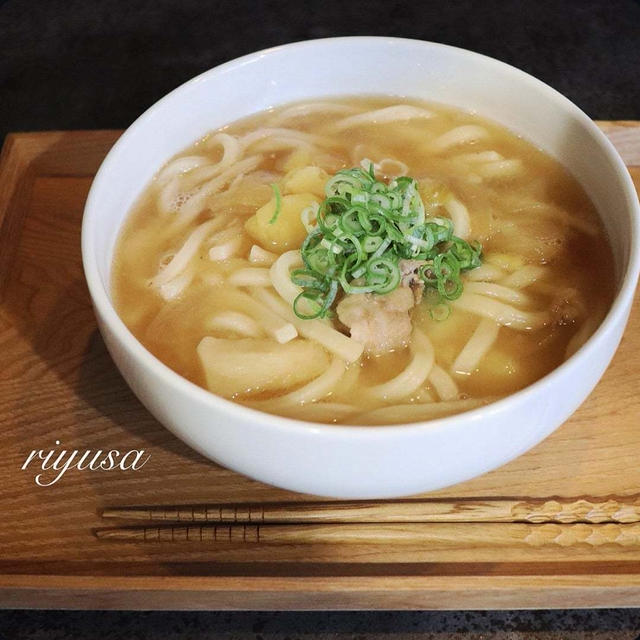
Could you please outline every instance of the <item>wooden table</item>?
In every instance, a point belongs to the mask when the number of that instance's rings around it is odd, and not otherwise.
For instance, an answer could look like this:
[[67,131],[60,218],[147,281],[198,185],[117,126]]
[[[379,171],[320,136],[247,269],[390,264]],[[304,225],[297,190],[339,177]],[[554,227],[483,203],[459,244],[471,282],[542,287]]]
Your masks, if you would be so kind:
[[[639,606],[640,602],[640,525],[633,522],[640,510],[640,412],[639,387],[640,305],[637,299],[627,331],[613,363],[591,396],[570,420],[532,451],[503,467],[471,481],[425,496],[431,500],[446,500],[464,508],[505,496],[519,504],[517,523],[453,524],[437,545],[333,543],[295,545],[103,542],[93,532],[105,524],[99,513],[111,505],[300,502],[310,498],[264,485],[212,464],[186,447],[152,418],[128,389],[109,357],[98,333],[82,273],[79,240],[82,209],[94,172],[120,132],[112,131],[11,134],[5,143],[0,164],[0,427],[5,438],[0,454],[0,606],[8,607],[122,608],[131,609],[397,609]],[[52,486],[37,486],[33,468],[21,469],[31,450],[144,450],[152,456],[140,472],[71,470]],[[631,122],[600,123],[630,166],[636,184],[640,184],[640,126]],[[527,523],[533,503],[554,511],[553,499],[569,504],[565,509],[585,522],[575,525]],[[490,531],[514,538],[514,545],[495,545]],[[591,523],[593,513],[605,514],[605,522]],[[592,503],[575,503],[586,495]]]

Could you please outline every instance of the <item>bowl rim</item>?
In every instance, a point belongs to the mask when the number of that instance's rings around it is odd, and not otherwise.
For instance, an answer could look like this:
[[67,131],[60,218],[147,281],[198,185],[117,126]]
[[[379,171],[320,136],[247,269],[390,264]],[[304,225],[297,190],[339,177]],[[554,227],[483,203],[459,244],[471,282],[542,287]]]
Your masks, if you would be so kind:
[[[513,66],[482,54],[445,44],[415,39],[380,36],[346,36],[300,41],[271,47],[239,57],[212,68],[184,82],[150,106],[127,128],[107,154],[93,180],[84,209],[81,232],[82,263],[89,293],[96,310],[128,354],[146,369],[152,369],[169,387],[212,410],[212,417],[224,418],[234,413],[237,420],[244,419],[271,429],[296,434],[321,432],[340,440],[387,438],[390,434],[410,436],[423,432],[443,431],[460,424],[461,420],[469,422],[516,407],[554,383],[567,369],[588,366],[591,352],[607,340],[607,336],[624,317],[631,305],[640,269],[640,206],[630,174],[614,146],[586,113],[562,94],[537,78]],[[430,47],[452,50],[462,57],[481,59],[485,64],[512,74],[517,79],[528,84],[554,101],[583,126],[598,142],[616,171],[630,217],[630,247],[627,265],[621,273],[617,293],[607,313],[597,329],[577,352],[540,379],[520,390],[482,406],[452,415],[415,422],[379,425],[353,424],[347,425],[312,422],[265,412],[224,398],[186,379],[166,365],[143,346],[131,332],[118,315],[108,293],[109,282],[105,287],[100,274],[94,244],[93,222],[99,210],[98,195],[103,190],[120,149],[126,146],[130,137],[170,100],[195,85],[284,50],[293,54],[309,47],[350,45]]]

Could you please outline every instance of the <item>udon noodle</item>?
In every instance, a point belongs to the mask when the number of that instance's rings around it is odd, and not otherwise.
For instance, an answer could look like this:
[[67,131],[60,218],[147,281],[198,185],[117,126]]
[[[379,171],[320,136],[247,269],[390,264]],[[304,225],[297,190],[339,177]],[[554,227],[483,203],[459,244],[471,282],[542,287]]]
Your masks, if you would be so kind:
[[[155,176],[125,223],[116,248],[112,283],[114,303],[124,322],[147,349],[179,374],[219,395],[262,411],[311,421],[347,424],[391,424],[425,420],[472,409],[519,390],[545,375],[578,350],[603,319],[613,296],[612,258],[607,238],[591,202],[576,181],[554,160],[508,130],[475,115],[440,105],[373,97],[328,99],[285,106],[239,121],[211,133],[169,161]],[[312,306],[310,290],[293,276],[303,267],[301,249],[316,232],[331,178],[349,167],[383,189],[411,183],[402,176],[415,178],[419,198],[410,201],[424,210],[424,223],[446,225],[462,247],[475,247],[480,258],[460,272],[460,289],[445,299],[432,296],[424,260],[400,260],[394,289],[380,293],[357,288],[379,272],[355,267],[350,282],[335,280]],[[408,236],[416,254],[426,241]],[[345,246],[336,241],[326,244],[337,256]],[[434,246],[444,251],[453,240],[442,240]],[[299,311],[301,299],[316,315]],[[371,252],[381,240],[369,240]],[[332,303],[319,313],[322,300]]]

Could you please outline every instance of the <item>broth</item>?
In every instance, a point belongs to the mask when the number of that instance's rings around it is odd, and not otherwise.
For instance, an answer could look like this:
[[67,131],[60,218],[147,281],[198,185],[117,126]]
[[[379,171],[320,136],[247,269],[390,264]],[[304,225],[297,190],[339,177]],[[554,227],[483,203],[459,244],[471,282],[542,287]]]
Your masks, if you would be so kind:
[[[144,192],[127,219],[116,246],[112,282],[114,305],[126,325],[147,349],[180,375],[215,393],[268,412],[319,422],[378,424],[419,421],[472,408],[520,390],[556,368],[595,331],[613,299],[613,262],[610,247],[597,213],[582,188],[559,163],[508,130],[480,116],[437,104],[372,97],[335,99],[289,105],[241,120],[209,134],[168,162]],[[291,303],[273,288],[271,262],[298,250],[307,232],[290,214],[322,202],[326,181],[338,171],[373,162],[377,180],[387,184],[401,174],[415,178],[429,218],[451,218],[455,234],[482,244],[482,265],[462,273],[463,295],[444,304],[449,317],[434,320],[433,305],[425,299],[410,308],[411,338],[386,349],[369,347],[351,364],[346,354],[356,341],[355,327],[340,310],[327,319],[305,320],[290,317]],[[343,335],[334,348],[300,333],[320,324]],[[388,315],[387,327],[398,327],[401,315]],[[384,326],[367,315],[368,328]]]

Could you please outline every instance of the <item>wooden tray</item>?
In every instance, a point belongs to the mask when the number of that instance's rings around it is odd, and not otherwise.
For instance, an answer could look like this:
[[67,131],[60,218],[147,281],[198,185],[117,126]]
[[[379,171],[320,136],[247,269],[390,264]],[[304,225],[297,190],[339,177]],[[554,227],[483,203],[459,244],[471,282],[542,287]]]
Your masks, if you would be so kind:
[[[106,506],[132,504],[297,501],[309,499],[252,481],[204,460],[161,427],[136,400],[112,363],[97,330],[82,273],[79,242],[82,209],[94,173],[119,131],[11,134],[4,145],[0,165],[0,432],[0,605],[7,607],[241,609],[478,608],[633,606],[640,604],[640,543],[636,525],[582,524],[569,537],[555,534],[555,525],[496,524],[502,534],[531,529],[531,541],[544,530],[546,543],[494,546],[490,538],[468,542],[469,524],[457,524],[453,543],[429,545],[321,544],[267,546],[246,544],[104,542],[96,539],[93,530],[104,525],[99,513]],[[640,366],[636,357],[640,344],[640,305],[637,301],[619,352],[600,384],[572,419],[533,450],[508,465],[469,482],[428,495],[432,498],[476,502],[507,495],[522,501],[521,514],[531,499],[594,497],[608,514],[622,513],[640,491]],[[31,450],[144,450],[152,456],[141,471],[68,472],[58,483],[45,487],[36,486],[32,468],[21,469]],[[637,122],[600,123],[631,165],[640,165],[640,126]],[[640,185],[640,167],[630,169]]]

